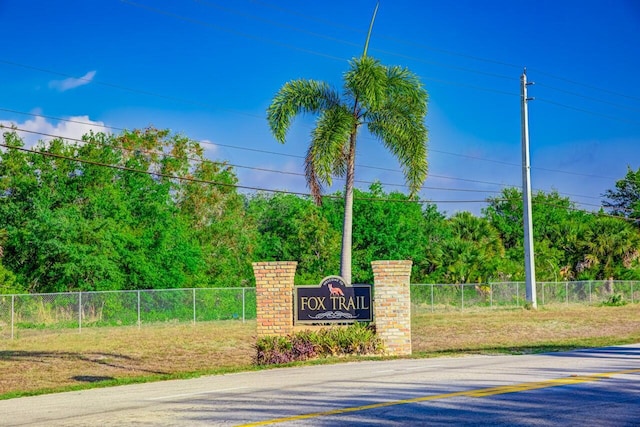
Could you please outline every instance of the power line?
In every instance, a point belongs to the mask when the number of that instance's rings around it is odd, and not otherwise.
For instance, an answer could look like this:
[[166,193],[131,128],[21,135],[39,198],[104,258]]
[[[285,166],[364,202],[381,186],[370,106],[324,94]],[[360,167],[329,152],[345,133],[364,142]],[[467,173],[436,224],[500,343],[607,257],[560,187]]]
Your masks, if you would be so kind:
[[360,44],[343,40],[325,35],[325,34],[313,32],[308,30],[292,26],[258,16],[253,15],[209,1],[201,0],[192,0],[196,3],[202,4],[208,7],[216,9],[239,16],[266,23],[270,25],[298,32],[331,41],[347,45],[353,47],[360,48]]
[[286,43],[284,43],[259,36],[256,36],[207,22],[192,18],[187,17],[161,9],[145,5],[128,0],[119,0],[123,3],[136,7],[150,11],[154,13],[167,16],[190,23],[212,28],[224,32],[247,38],[249,39],[272,44],[294,50],[339,61],[343,61],[346,59],[308,49],[302,48]]
[[564,108],[600,117],[607,119],[612,120],[629,123],[637,125],[640,125],[640,121],[631,120],[624,118],[603,114],[589,110],[581,108],[575,107],[550,100],[542,98],[536,97],[535,100],[554,105]]
[[[602,216],[633,222],[638,220],[634,218],[630,218],[623,216],[608,214],[603,212],[599,212],[587,211],[583,209],[578,208],[574,206],[560,206],[556,204],[550,202],[540,201],[534,201],[533,204],[536,205],[543,205],[552,207],[557,208],[570,210],[584,213],[590,215]],[[601,205],[597,207],[599,207],[604,211],[605,207]],[[593,206],[598,206],[596,205],[590,205]]]
[[126,129],[118,127],[102,124],[95,122],[89,122],[54,116],[41,114],[42,113],[33,113],[20,111],[12,109],[4,108],[0,107],[0,111],[8,112],[13,114],[26,115],[34,117],[39,117],[44,118],[71,123],[98,127],[106,129],[118,130],[119,131],[123,131]]
[[[37,151],[16,146],[0,143],[0,147],[17,150],[23,152],[75,162],[114,169],[128,172],[144,174],[176,180],[220,186],[224,187],[263,192],[311,197],[311,194],[284,190],[269,189],[265,188],[235,184],[224,183],[184,176],[180,176],[145,170],[141,170],[125,166],[109,164],[75,157],[70,157],[45,151]],[[506,199],[501,198],[478,200],[413,200],[409,199],[403,200],[384,198],[354,198],[357,200],[387,202],[397,202],[427,204],[462,203],[488,203],[498,201],[505,201]],[[341,199],[340,195],[322,195],[323,198]],[[629,218],[599,213],[597,214],[628,220]],[[588,214],[596,214],[581,209],[569,207],[571,210],[582,211]],[[539,202],[537,203],[553,206],[558,206],[545,202]],[[65,139],[64,137],[58,136],[58,138]],[[605,207],[598,206],[602,209]]]
[[[297,192],[284,190],[280,190],[236,184],[223,183],[207,180],[184,176],[172,175],[159,172],[135,169],[125,166],[109,164],[75,157],[70,157],[45,151],[38,151],[16,146],[0,143],[0,147],[3,147],[37,155],[56,158],[64,160],[124,171],[128,172],[144,174],[176,180],[192,182],[253,191],[293,195],[311,197],[310,193]],[[354,198],[357,200],[365,200],[389,202],[397,202],[426,204],[433,203],[486,203],[486,200],[439,200],[435,201],[431,200],[402,200],[383,198]],[[330,198],[341,199],[340,195],[322,195],[323,198]]]
[[[0,111],[4,111],[23,115],[27,115],[35,117],[41,117],[61,121],[122,131],[126,130],[120,127],[104,125],[42,114],[30,113],[0,107]],[[220,143],[201,140],[200,144],[215,146],[279,156],[301,159],[305,159],[305,156],[284,153]],[[517,167],[522,166],[516,163],[497,160],[434,149],[428,151],[465,158]],[[429,174],[430,177],[464,181],[480,184],[498,185],[502,187],[515,185],[485,181],[459,178],[434,174]],[[531,169],[580,176],[615,180],[613,177],[597,175],[576,173],[561,170],[546,168],[535,167]],[[401,173],[399,169],[386,168],[362,164],[358,164],[357,167],[397,173]],[[16,130],[29,133],[52,137],[59,137],[59,136],[38,132],[16,127]],[[267,171],[277,173],[285,173],[287,172],[264,169],[232,164],[235,167]],[[563,193],[564,195],[586,198],[598,198],[592,196]],[[83,140],[66,137],[66,139],[82,142]],[[386,184],[384,185],[405,186],[400,184]],[[366,183],[368,181],[360,181]]]
[[[424,44],[399,38],[389,37],[382,34],[377,37],[410,46],[441,53],[462,58],[470,59],[475,61],[489,63],[517,69],[521,69],[522,65],[494,59],[438,48]],[[267,2],[258,0],[251,0],[253,3],[261,5],[296,16],[326,25],[341,29],[344,29],[361,34],[365,34],[365,31],[349,26],[339,25],[331,21],[324,20],[286,8],[273,5]],[[592,85],[583,83],[553,74],[543,70],[535,68],[529,68],[529,71],[534,71],[542,75],[568,83],[620,97],[640,101],[640,98],[624,93],[617,92],[602,88]],[[547,87],[554,89],[550,86]]]
[[[225,161],[221,162],[215,162],[237,168],[304,177],[305,175],[301,173],[263,168],[235,164]],[[68,137],[20,128],[16,126],[8,129],[47,137],[64,139],[81,143],[86,143],[87,141],[78,138]],[[450,191],[459,192],[500,193],[500,191],[490,190],[468,189],[460,189],[441,187],[423,186],[422,190]],[[514,185],[446,176],[434,174],[428,176],[439,178],[464,181],[483,184],[496,185],[503,187],[514,187]],[[245,149],[270,154],[274,154],[303,159],[303,156],[294,155],[247,148],[230,145],[226,145],[227,147],[239,149]],[[121,147],[122,150],[129,151],[137,151],[152,154],[160,155],[166,157],[179,158],[168,153],[147,150],[129,149]],[[373,166],[359,165],[359,167],[383,170],[398,173],[402,173],[398,169],[380,168]],[[405,184],[386,183],[380,182],[384,186],[393,186],[407,188]],[[597,199],[597,197],[573,194],[564,194],[568,196]],[[211,143],[206,141],[197,141],[201,144],[221,145],[225,146],[224,144]],[[373,181],[356,180],[356,182],[363,184],[373,184]],[[200,162],[202,159],[187,158],[187,160]],[[91,125],[91,123],[76,121],[72,121],[80,124]],[[34,113],[22,113],[25,114],[40,116]],[[125,130],[125,129],[113,127],[108,128]],[[8,110],[0,108],[0,111]],[[0,128],[5,127],[0,124]]]
[[[40,114],[22,112],[10,109],[0,108],[0,111],[4,111],[13,113],[45,118],[73,123],[110,129],[123,131],[126,129],[120,127],[104,125]],[[256,149],[206,141],[197,141],[201,144],[210,145],[261,153],[266,154],[277,155],[294,158],[304,159],[304,156],[276,152],[265,150]],[[483,158],[482,157],[472,156],[440,150],[430,149],[433,152],[477,160],[518,167],[521,165],[515,163]],[[599,175],[577,173],[547,168],[535,167],[531,169],[536,170],[580,176],[616,180],[612,177]],[[276,173],[299,175],[301,174],[247,166],[234,164],[229,165],[240,168],[259,170]],[[15,127],[18,131],[56,138],[61,136],[54,135]],[[396,169],[384,168],[367,165],[356,165],[361,168],[376,169],[399,173],[400,171]],[[466,180],[470,182],[503,186],[509,186],[508,184],[504,184],[485,181],[473,180]],[[430,174],[432,177],[465,181],[461,178]],[[595,198],[597,197],[573,194],[566,194],[576,197]],[[82,142],[81,139],[66,137],[61,137],[67,139]],[[383,185],[407,187],[401,184],[390,184],[388,183]],[[366,181],[358,181],[362,183],[373,183]],[[471,191],[488,192],[492,191],[488,191],[471,190]]]
[[588,84],[582,83],[563,77],[552,74],[543,70],[538,69],[534,68],[530,68],[529,71],[534,71],[538,73],[564,82],[594,90],[600,91],[606,93],[616,96],[633,100],[640,101],[639,97],[634,96],[613,91]]
[[68,78],[72,78],[78,80],[128,92],[158,98],[189,105],[193,105],[223,111],[228,111],[233,113],[250,117],[264,119],[264,117],[237,110],[225,108],[221,108],[213,104],[206,103],[157,93],[129,87],[99,80],[81,77],[79,78],[73,75],[53,70],[35,66],[16,62],[0,58],[0,63],[13,66]]
[[267,191],[279,193],[302,195],[308,194],[277,190],[269,190],[261,188],[234,184],[223,183],[189,177],[171,175],[158,172],[141,170],[124,166],[110,164],[74,157],[70,157],[45,151],[37,151],[21,147],[9,145],[4,143],[0,143],[0,147],[3,147],[37,155],[56,158],[69,161],[96,166],[109,168],[129,172],[145,174],[153,176],[161,177],[192,182],[208,184],[225,187],[229,187],[259,191]]
[[[226,32],[243,37],[273,44],[290,49],[300,51],[311,54],[344,61],[346,59],[337,57],[312,50],[302,48],[289,44],[262,37],[255,36],[196,19],[191,18],[161,9],[148,6],[128,0],[121,0],[121,2],[156,13],[194,24],[212,28],[216,30]],[[371,49],[384,54],[446,68],[513,81],[518,80],[511,76],[497,74],[435,61],[424,60],[424,59],[375,48]],[[208,7],[214,7],[221,8],[228,12],[264,22],[307,34],[352,46],[358,46],[357,44],[347,41],[329,37],[315,33],[260,18],[226,7],[218,6],[214,6],[209,2],[194,0],[199,3],[211,5]]]
[[563,89],[548,85],[544,83],[539,83],[535,82],[537,87],[543,87],[563,93],[573,96],[597,102],[616,107],[633,111],[640,112],[640,109],[604,100],[590,96],[584,94]]
[[[448,55],[470,59],[481,62],[491,63],[497,65],[501,65],[514,68],[521,69],[521,65],[518,65],[506,62],[488,58],[456,52],[435,47],[420,43],[382,35],[375,35],[377,37],[398,43],[431,51],[448,54]],[[251,2],[296,16],[325,25],[366,35],[366,31],[352,27],[337,24],[331,21],[324,20],[286,8],[273,5],[267,2],[256,0],[251,0]]]
[[[212,162],[231,167],[259,171],[296,176],[301,177],[306,177],[303,173],[270,169],[229,163],[225,161],[220,162],[216,161]],[[85,140],[71,137],[66,137],[42,132],[13,127],[12,130],[54,138],[58,138],[85,144],[89,142]],[[459,192],[490,193],[500,193],[499,191],[491,190],[458,189],[454,188],[441,187],[423,186],[421,190],[433,190]],[[181,159],[181,156],[172,155],[168,153],[150,150],[135,148],[117,147],[117,150],[121,150],[161,156],[167,158]],[[397,187],[408,188],[407,184],[400,184],[375,181],[355,180],[355,182],[362,184],[370,184],[379,183],[384,186],[393,186]],[[208,159],[195,158],[186,156],[185,160],[200,163]],[[0,124],[0,129],[4,127]],[[98,144],[103,147],[105,146]]]
[[580,176],[592,178],[598,178],[612,180],[618,179],[617,178],[606,176],[601,175],[587,174],[575,172],[565,171],[561,170],[551,169],[540,167],[532,167],[531,169],[535,170],[551,172],[564,174],[576,176]]
[[[120,127],[103,125],[41,114],[29,113],[0,107],[0,111],[3,111],[36,117],[42,117],[55,120],[122,131],[126,129]],[[199,141],[199,143],[208,145],[225,147],[235,149],[302,159],[304,159],[304,156],[290,154],[237,146],[206,141]],[[520,166],[519,164],[456,153],[440,150],[431,149],[430,151],[477,160],[515,166]],[[431,177],[465,181],[476,183],[502,186],[503,187],[515,185],[459,178],[434,174],[430,174]],[[583,176],[610,179],[615,179],[612,177],[574,173],[560,170],[544,168],[533,168],[540,170]],[[272,173],[276,173],[298,175],[302,174],[290,173],[282,171],[276,171],[264,168],[257,168],[243,165],[233,164],[229,166],[246,169],[260,170]],[[429,189],[447,191],[468,191],[488,193],[497,191],[483,190],[471,190],[449,189],[425,186],[423,189]],[[400,173],[399,169],[382,168],[366,165],[357,165],[362,168],[377,169],[396,173]],[[20,128],[15,128],[19,131],[57,138],[58,136],[29,130]],[[562,193],[568,196],[584,198],[598,199],[598,197],[576,194]],[[391,186],[406,187],[406,185],[398,184],[383,183],[383,185]],[[359,181],[357,182],[370,184],[373,182],[367,181]],[[82,140],[71,138],[66,139],[82,142]]]

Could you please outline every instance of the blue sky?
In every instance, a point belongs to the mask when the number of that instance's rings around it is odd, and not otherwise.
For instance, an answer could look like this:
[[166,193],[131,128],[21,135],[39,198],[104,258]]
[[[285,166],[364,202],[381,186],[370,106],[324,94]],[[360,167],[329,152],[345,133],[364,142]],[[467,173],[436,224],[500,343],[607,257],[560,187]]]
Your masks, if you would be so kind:
[[[164,127],[204,142],[209,158],[234,164],[242,186],[306,192],[302,163],[314,118],[297,119],[285,145],[278,144],[271,136],[264,116],[271,99],[284,82],[301,77],[324,80],[338,87],[350,59],[361,54],[375,0],[334,1],[254,0],[221,1],[119,0],[72,1],[0,0],[0,36],[4,42],[0,57],[0,122],[32,131],[75,138],[88,130],[119,132],[118,128]],[[496,196],[504,186],[521,186],[520,77],[525,66],[530,81],[529,96],[537,98],[529,104],[532,181],[533,190],[558,191],[584,209],[598,209],[604,192],[626,175],[627,167],[640,168],[640,87],[636,82],[640,61],[640,3],[636,0],[484,0],[433,1],[381,0],[368,53],[389,65],[404,65],[420,76],[429,94],[429,176],[419,197],[437,202],[439,210],[451,213],[465,209],[479,215],[486,197]],[[371,181],[380,180],[388,191],[405,189],[397,162],[371,136],[361,133],[357,153],[357,186],[366,189]],[[38,134],[24,134],[31,144]]]

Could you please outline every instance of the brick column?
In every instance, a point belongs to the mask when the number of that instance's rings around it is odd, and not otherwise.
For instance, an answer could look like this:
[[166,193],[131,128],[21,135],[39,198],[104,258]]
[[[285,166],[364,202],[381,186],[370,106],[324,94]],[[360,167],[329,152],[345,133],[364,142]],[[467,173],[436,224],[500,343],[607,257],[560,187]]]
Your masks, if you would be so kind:
[[253,263],[253,267],[256,284],[256,295],[257,309],[256,313],[257,323],[257,337],[271,335],[287,335],[293,332],[293,293],[294,279],[297,263],[293,261],[283,261],[281,262],[261,262]]
[[408,355],[412,354],[411,335],[411,313],[410,290],[410,278],[412,261],[373,261],[372,266],[374,277],[374,310],[376,331],[382,340],[389,355]]

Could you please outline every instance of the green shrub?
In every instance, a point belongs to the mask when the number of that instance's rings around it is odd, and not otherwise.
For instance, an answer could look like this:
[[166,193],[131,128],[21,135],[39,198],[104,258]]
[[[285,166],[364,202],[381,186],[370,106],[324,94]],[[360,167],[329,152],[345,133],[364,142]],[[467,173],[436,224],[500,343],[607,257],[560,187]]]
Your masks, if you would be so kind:
[[618,294],[614,294],[610,295],[608,299],[601,304],[604,306],[622,306],[627,304],[622,294],[616,293]]
[[376,335],[375,330],[372,326],[360,323],[356,323],[347,327],[332,327],[320,329],[316,331],[307,330],[284,336],[269,336],[260,338],[256,344],[256,364],[261,365],[277,364],[308,360],[313,358],[334,356],[378,354],[384,351],[381,339]]

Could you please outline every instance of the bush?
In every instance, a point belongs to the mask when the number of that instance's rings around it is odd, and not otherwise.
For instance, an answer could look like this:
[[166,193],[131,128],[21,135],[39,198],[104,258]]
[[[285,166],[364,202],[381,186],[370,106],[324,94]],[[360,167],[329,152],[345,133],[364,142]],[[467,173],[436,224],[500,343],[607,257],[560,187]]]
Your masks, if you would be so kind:
[[610,296],[607,300],[602,303],[603,306],[621,306],[626,305],[627,302],[624,299],[623,295],[618,293],[619,294],[614,294]]
[[315,331],[306,330],[282,337],[278,336],[268,336],[259,339],[256,344],[256,358],[255,363],[259,365],[280,364],[307,360],[319,357],[327,357],[332,356],[378,354],[383,352],[383,345],[372,326],[356,323],[347,327],[338,327],[326,328]]

